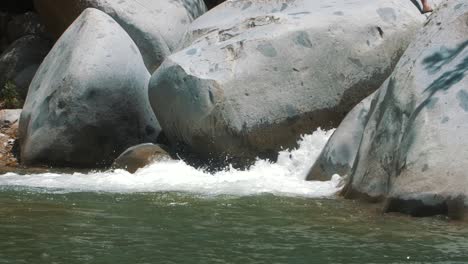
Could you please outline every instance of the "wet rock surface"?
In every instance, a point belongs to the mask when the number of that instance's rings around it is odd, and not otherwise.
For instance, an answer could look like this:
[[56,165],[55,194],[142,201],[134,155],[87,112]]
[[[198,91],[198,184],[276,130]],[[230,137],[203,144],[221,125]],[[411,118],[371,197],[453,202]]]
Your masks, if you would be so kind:
[[166,151],[166,147],[149,143],[141,144],[130,148],[123,152],[113,163],[112,168],[117,169],[123,169],[128,171],[131,173],[135,173],[139,169],[149,165],[155,162],[163,160],[170,160],[171,158],[170,154]]
[[41,65],[31,85],[20,120],[19,137],[21,149],[21,162],[25,165],[45,164],[50,166],[99,167],[110,165],[119,154],[128,147],[144,142],[156,142],[160,129],[149,104],[147,93],[147,84],[150,76],[143,62],[140,52],[130,37],[111,17],[96,9],[87,9],[62,36]]
[[301,134],[309,133],[318,127],[327,128],[336,127],[352,107],[379,87],[388,76],[415,33],[422,25],[425,19],[411,1],[373,1],[355,0],[344,3],[324,3],[320,1],[226,1],[192,23],[184,42],[186,48],[170,56],[152,77],[149,90],[151,103],[162,126],[172,143],[205,159],[234,159],[273,158],[281,148],[293,147]]

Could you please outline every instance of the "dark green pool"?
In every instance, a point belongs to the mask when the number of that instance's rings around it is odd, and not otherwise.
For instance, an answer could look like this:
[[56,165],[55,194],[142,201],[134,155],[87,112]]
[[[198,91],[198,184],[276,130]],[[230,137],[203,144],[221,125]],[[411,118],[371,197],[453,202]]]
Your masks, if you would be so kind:
[[285,198],[268,195],[241,197],[230,196],[204,197],[189,194],[173,193],[112,194],[106,193],[80,193],[54,194],[28,189],[14,189],[2,187],[0,191],[0,263],[243,263],[468,263],[468,226],[464,223],[453,223],[441,218],[416,219],[403,216],[381,215],[373,210],[349,201],[329,199]]

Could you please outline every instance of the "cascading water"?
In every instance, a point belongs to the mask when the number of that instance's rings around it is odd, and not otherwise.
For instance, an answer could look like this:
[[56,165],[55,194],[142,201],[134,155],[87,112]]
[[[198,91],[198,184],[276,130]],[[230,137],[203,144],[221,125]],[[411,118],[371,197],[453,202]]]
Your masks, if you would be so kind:
[[13,172],[0,177],[0,188],[22,187],[33,188],[38,191],[55,192],[116,192],[120,193],[139,192],[187,192],[210,196],[223,195],[235,195],[242,196],[266,193],[283,196],[320,197],[333,196],[340,188],[340,178],[337,174],[330,182],[309,182],[305,181],[306,174],[333,132],[333,130],[325,131],[319,129],[311,135],[302,136],[297,149],[281,151],[275,163],[263,160],[259,160],[247,170],[239,170],[231,168],[213,174],[194,168],[181,161],[168,161],[158,162],[140,170],[133,174],[120,170],[84,174],[80,173],[68,174],[60,174],[50,173],[31,175],[18,175]]

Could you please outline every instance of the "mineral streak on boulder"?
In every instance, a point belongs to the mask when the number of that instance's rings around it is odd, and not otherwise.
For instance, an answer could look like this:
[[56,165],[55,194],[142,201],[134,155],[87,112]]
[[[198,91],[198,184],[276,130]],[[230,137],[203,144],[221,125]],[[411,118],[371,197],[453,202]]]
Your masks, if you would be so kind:
[[[454,218],[461,218],[467,205],[468,183],[468,88],[468,3],[463,0],[446,1],[437,12],[432,15],[424,28],[402,57],[389,79],[378,91],[370,108],[359,146],[351,150],[356,158],[346,187],[343,192],[344,196],[350,198],[364,197],[376,200],[386,200],[385,210],[401,212],[417,216],[424,216],[438,214],[446,214]],[[336,133],[355,133],[353,128],[362,126],[359,118],[354,126],[342,125]],[[330,146],[340,146],[331,141]],[[336,147],[327,151],[339,151]]]
[[130,148],[123,152],[115,161],[112,166],[113,168],[118,169],[124,169],[131,173],[135,173],[139,169],[149,165],[157,161],[165,160],[169,160],[172,158],[169,154],[164,148],[163,146],[149,143],[145,143]]
[[307,180],[313,180],[328,181],[332,179],[333,175],[338,174],[344,176],[350,174],[350,171],[354,163],[359,145],[361,142],[363,131],[367,123],[369,110],[376,93],[375,92],[357,105],[353,109],[346,117],[331,137],[312,167],[307,177]]
[[225,2],[194,21],[184,41],[186,48],[170,56],[152,77],[149,90],[151,103],[162,126],[171,141],[205,158],[222,158],[228,156],[241,159],[260,157],[273,158],[281,147],[294,147],[301,134],[309,133],[319,127],[326,128],[335,127],[356,104],[379,87],[388,76],[415,33],[422,25],[425,19],[411,1],[376,1],[360,0],[325,2],[317,0],[275,1],[256,1],[239,0]]
[[147,86],[150,76],[143,62],[140,52],[130,37],[111,17],[96,9],[87,9],[82,14],[61,37],[41,65],[31,84],[30,88],[20,120],[19,137],[21,148],[21,160],[25,165],[39,164],[80,167],[96,167],[110,165],[121,152],[129,147],[145,142],[155,142],[160,130],[160,128],[150,107],[147,95]]
[[124,28],[139,48],[148,70],[152,73],[166,57],[177,48],[182,37],[191,22],[206,11],[206,7],[203,0],[118,0],[69,0],[65,1],[49,0],[35,0],[35,6],[50,31],[58,38],[65,30],[81,13],[85,9],[90,7],[98,9],[108,14]]

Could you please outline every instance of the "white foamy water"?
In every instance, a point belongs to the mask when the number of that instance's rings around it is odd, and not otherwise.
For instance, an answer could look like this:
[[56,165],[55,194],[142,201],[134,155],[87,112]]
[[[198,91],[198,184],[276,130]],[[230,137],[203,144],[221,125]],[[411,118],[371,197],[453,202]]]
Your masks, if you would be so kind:
[[330,182],[306,182],[305,178],[311,166],[320,153],[333,131],[324,131],[319,129],[311,135],[303,136],[299,143],[299,147],[293,150],[280,152],[276,163],[263,160],[259,160],[247,170],[239,170],[232,168],[215,173],[209,173],[192,167],[181,161],[164,161],[155,163],[139,170],[134,174],[121,170],[84,174],[80,173],[68,174],[61,174],[49,173],[24,176],[10,173],[0,177],[0,186],[28,187],[39,188],[43,191],[60,192],[116,192],[120,193],[139,192],[165,192],[170,191],[195,193],[205,195],[237,195],[242,196],[266,193],[285,196],[320,197],[333,196],[340,188],[340,177],[336,174]]

